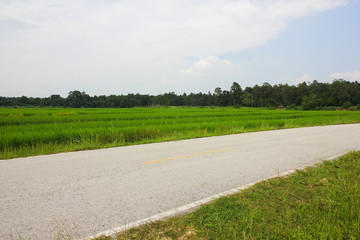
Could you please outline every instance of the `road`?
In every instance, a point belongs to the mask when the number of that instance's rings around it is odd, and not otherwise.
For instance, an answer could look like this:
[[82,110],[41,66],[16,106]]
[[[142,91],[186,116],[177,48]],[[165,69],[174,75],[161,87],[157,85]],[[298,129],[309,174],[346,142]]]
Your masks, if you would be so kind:
[[81,238],[171,210],[208,197],[296,168],[312,165],[324,159],[356,149],[360,149],[360,124],[343,125],[303,128],[250,133],[141,145],[22,158],[0,161],[0,239],[54,239],[60,234],[70,234],[72,238]]

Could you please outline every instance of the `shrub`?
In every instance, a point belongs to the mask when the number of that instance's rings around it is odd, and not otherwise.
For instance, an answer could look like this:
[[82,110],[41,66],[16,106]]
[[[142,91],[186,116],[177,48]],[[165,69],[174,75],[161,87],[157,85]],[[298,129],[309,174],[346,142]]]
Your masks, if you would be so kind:
[[299,108],[296,104],[292,104],[288,106],[287,109],[288,110],[299,110]]
[[347,101],[343,103],[343,107],[346,109],[348,109],[351,105],[352,107],[352,105],[350,101]]

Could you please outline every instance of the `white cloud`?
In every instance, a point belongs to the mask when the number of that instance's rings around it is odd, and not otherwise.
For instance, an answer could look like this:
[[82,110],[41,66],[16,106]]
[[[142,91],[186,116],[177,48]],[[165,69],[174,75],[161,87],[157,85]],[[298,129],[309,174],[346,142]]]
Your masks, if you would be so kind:
[[349,81],[360,81],[360,72],[357,70],[353,71],[355,72],[352,72],[348,71],[350,72],[340,73],[334,73],[330,74],[330,77],[333,79],[343,79]]
[[210,72],[219,71],[225,70],[225,71],[232,67],[233,67],[233,65],[231,61],[225,59],[221,60],[216,56],[210,56],[210,55],[206,57],[201,57],[199,61],[197,61],[193,62],[191,66],[189,68],[185,69],[180,69],[180,72],[186,75],[200,76]]
[[316,78],[311,77],[307,74],[305,74],[305,75],[301,77],[296,79],[295,82],[295,84],[299,84],[304,82],[309,83],[307,82],[311,82]]
[[[22,1],[0,1],[0,26],[6,24],[6,34],[0,33],[0,72],[0,84],[13,83],[7,90],[17,95],[17,86],[22,85],[24,81],[30,82],[34,89],[42,89],[45,81],[50,86],[53,79],[60,81],[65,92],[73,89],[74,83],[78,83],[85,90],[91,89],[95,91],[121,89],[121,93],[132,92],[159,92],[167,91],[160,83],[163,76],[181,81],[181,77],[191,76],[206,77],[204,73],[220,66],[227,66],[224,60],[203,58],[189,66],[186,59],[198,58],[202,56],[219,56],[226,53],[244,50],[265,44],[270,40],[278,37],[281,31],[285,30],[289,20],[313,14],[346,4],[348,0],[309,0],[295,1],[274,0],[270,1],[252,0],[175,0],[171,1],[161,0],[157,1],[143,0],[126,1],[80,0],[32,0]],[[45,97],[51,93],[44,92]],[[0,95],[6,94],[0,90]],[[106,86],[102,89],[99,85]],[[27,88],[30,94],[31,88]]]
[[174,84],[178,82],[174,79],[169,79],[168,77],[164,76],[163,78],[162,76],[161,82],[167,84]]
[[263,60],[266,60],[264,61],[270,64],[279,64],[279,61],[278,60],[267,57]]

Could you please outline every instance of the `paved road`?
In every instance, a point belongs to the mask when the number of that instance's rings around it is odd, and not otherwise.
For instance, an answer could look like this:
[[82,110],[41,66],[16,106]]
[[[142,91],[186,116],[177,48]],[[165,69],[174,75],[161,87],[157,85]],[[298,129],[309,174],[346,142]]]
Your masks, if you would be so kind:
[[151,144],[34,157],[0,161],[0,239],[37,239],[56,239],[56,234],[67,232],[74,238],[83,237],[157,214],[231,189],[275,175],[288,170],[314,164],[322,159],[360,148],[360,124],[328,126],[251,133]]

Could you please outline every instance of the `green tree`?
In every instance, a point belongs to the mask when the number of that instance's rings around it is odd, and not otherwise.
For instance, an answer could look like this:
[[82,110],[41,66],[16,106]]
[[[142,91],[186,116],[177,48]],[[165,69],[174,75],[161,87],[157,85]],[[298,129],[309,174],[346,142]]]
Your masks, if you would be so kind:
[[65,104],[64,99],[59,95],[54,95],[56,94],[52,95],[51,94],[49,101],[51,106],[64,106]]
[[231,99],[232,105],[241,105],[241,97],[242,91],[241,87],[237,82],[233,82],[233,83],[230,90]]
[[265,102],[266,107],[271,108],[275,108],[279,106],[279,103],[273,98],[267,98]]
[[90,97],[84,92],[81,92],[77,90],[73,91],[70,91],[68,96],[67,99],[68,105],[71,107],[77,108],[84,107],[86,104],[86,99],[87,101]]
[[309,96],[304,96],[303,99],[302,104],[302,108],[305,110],[313,110],[319,107],[321,107],[321,99],[318,98],[316,94],[312,94]]
[[251,98],[253,98],[252,94],[246,91],[245,90],[241,96],[241,101],[243,105],[248,107],[252,107],[253,103],[253,99]]
[[216,87],[218,88],[215,88],[214,92],[215,96],[215,104],[218,106],[220,106],[220,97],[222,93],[222,89],[220,87]]
[[341,106],[346,102],[351,100],[350,91],[351,86],[350,82],[346,81],[343,79],[336,79],[338,80],[334,80],[330,88],[331,99],[333,100],[333,105],[337,106]]
[[16,102],[17,105],[22,106],[28,105],[29,101],[29,98],[25,96],[21,96],[23,97],[18,98]]
[[160,95],[157,100],[158,103],[163,106],[169,106],[170,102],[169,98],[163,95]]

